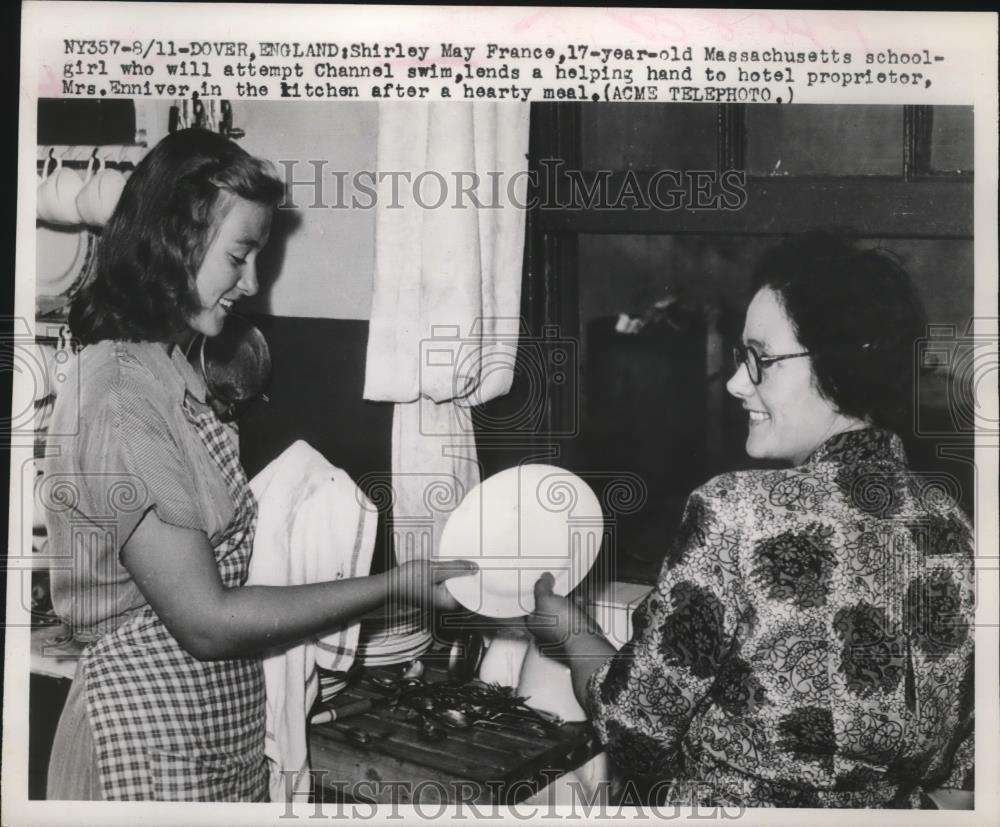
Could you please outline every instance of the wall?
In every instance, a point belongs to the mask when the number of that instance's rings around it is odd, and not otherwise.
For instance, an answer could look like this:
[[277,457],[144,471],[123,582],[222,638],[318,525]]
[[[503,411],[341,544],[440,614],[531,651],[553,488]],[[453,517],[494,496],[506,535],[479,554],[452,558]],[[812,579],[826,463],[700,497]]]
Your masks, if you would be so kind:
[[[260,263],[261,293],[250,309],[271,315],[345,319],[369,319],[374,262],[375,210],[316,208],[312,185],[291,188],[291,199],[301,208],[278,213],[272,235],[272,241]],[[234,103],[234,122],[247,132],[240,142],[250,153],[276,162],[294,161],[293,180],[313,181],[315,173],[311,161],[326,161],[323,172],[374,170],[377,127],[377,105],[372,102],[312,103],[249,102]],[[320,202],[331,205],[337,201],[332,173],[324,176]]]
[[[291,198],[301,209],[279,210],[273,227],[270,243],[259,261],[260,294],[244,306],[248,312],[280,316],[358,320],[369,318],[374,267],[374,210],[313,208],[316,192],[311,185],[293,187]],[[313,182],[315,173],[310,161],[324,162],[320,202],[331,205],[337,201],[335,171],[355,172],[376,169],[377,104],[373,102],[327,102],[233,101],[233,123],[247,134],[237,142],[252,154],[273,161],[282,175],[286,175],[279,161],[295,161],[291,178]],[[137,102],[138,127],[145,130],[150,147],[167,134],[168,101]]]

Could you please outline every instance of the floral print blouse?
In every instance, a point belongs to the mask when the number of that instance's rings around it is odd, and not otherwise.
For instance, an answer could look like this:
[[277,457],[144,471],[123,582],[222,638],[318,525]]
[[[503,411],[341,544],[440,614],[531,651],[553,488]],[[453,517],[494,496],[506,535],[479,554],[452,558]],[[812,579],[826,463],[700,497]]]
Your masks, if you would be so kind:
[[713,479],[692,494],[655,588],[634,613],[634,638],[592,676],[588,700],[595,729],[615,763],[660,801],[748,806],[855,807],[919,806],[921,790],[970,784],[972,754],[974,578],[973,533],[968,521],[937,478],[923,478],[909,471],[901,443],[896,435],[873,428],[839,434],[822,445],[803,465],[789,469],[730,473]]

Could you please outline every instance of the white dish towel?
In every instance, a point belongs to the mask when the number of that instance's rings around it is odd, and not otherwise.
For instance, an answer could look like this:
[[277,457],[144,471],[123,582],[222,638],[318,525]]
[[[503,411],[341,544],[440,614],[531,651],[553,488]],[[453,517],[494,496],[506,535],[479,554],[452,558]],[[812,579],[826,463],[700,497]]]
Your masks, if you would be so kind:
[[[249,482],[260,508],[247,585],[287,586],[364,576],[369,573],[377,524],[377,510],[344,471],[335,467],[307,443],[298,440]],[[270,769],[271,800],[287,801],[309,792],[307,725],[306,716],[318,694],[318,669],[347,670],[354,661],[361,623],[357,622],[340,627],[322,638],[280,650],[266,656],[263,663],[266,691],[266,753]]]
[[435,556],[448,515],[481,479],[470,408],[507,393],[513,382],[519,339],[529,138],[529,107],[521,104],[476,102],[418,103],[392,101],[379,105],[377,168],[405,172],[416,185],[428,176],[443,182],[462,181],[462,193],[444,204],[423,198],[431,190],[416,186],[398,187],[391,175],[379,180],[375,228],[375,268],[366,362],[364,399],[395,402],[392,459],[397,562]]

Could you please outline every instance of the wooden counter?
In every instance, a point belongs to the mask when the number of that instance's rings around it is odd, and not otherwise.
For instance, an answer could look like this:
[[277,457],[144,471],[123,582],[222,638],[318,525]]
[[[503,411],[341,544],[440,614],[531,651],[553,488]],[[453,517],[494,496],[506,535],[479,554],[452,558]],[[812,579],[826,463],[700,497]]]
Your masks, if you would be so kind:
[[[370,801],[380,803],[427,803],[512,804],[531,796],[561,774],[579,766],[598,751],[589,723],[566,723],[543,736],[510,729],[496,730],[473,726],[466,729],[445,729],[446,737],[438,741],[423,740],[418,733],[419,718],[408,719],[404,706],[392,711],[377,703],[372,711],[340,721],[310,726],[310,756],[318,798],[325,801]],[[382,699],[385,694],[363,683],[345,689],[336,699],[335,707],[363,698]],[[445,679],[443,670],[430,664],[423,678],[430,683]],[[370,734],[370,741],[362,746],[346,735],[354,727]],[[386,674],[373,668],[371,674]]]

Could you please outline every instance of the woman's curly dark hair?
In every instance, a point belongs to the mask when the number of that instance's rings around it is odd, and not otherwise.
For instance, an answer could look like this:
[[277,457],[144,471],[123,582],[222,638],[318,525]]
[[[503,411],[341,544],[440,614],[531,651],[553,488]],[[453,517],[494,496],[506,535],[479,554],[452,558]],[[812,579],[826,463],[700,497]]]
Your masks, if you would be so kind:
[[102,232],[95,265],[95,277],[74,299],[68,319],[73,336],[85,345],[109,339],[136,341],[168,341],[186,327],[186,320],[199,309],[193,283],[226,205],[225,193],[273,207],[284,195],[284,186],[267,163],[253,157],[227,138],[205,129],[185,129],[167,136],[143,158],[126,184],[117,207]]
[[769,251],[758,265],[753,280],[755,291],[765,287],[777,292],[802,347],[812,354],[812,366],[817,388],[842,414],[868,420],[877,426],[902,434],[911,429],[916,371],[915,341],[925,333],[926,321],[923,305],[908,275],[896,256],[887,250],[862,248],[844,234],[815,231],[791,238]]

